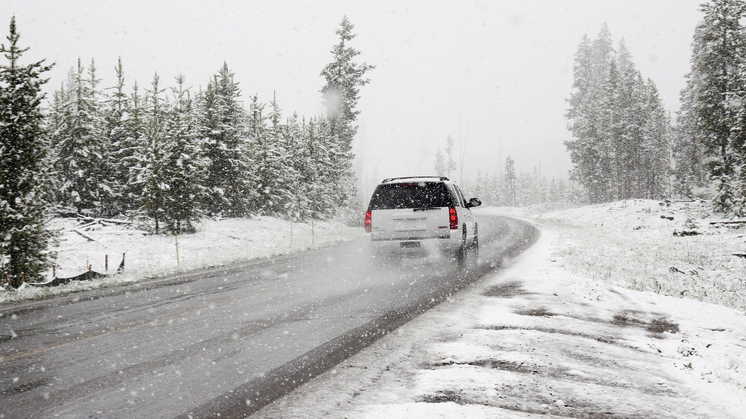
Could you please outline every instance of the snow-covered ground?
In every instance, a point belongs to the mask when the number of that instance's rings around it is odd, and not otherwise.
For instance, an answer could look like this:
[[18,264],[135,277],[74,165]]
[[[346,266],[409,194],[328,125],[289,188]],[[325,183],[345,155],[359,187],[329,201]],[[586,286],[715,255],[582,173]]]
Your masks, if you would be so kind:
[[[0,292],[0,304],[76,291],[133,282],[147,278],[163,276],[180,272],[299,251],[357,237],[364,234],[361,228],[351,228],[339,222],[292,223],[273,217],[256,217],[251,219],[225,219],[219,220],[205,219],[198,225],[198,233],[178,236],[149,235],[140,230],[110,223],[98,224],[82,228],[80,223],[71,219],[54,219],[52,228],[62,231],[59,244],[55,249],[58,254],[56,272],[57,277],[66,278],[85,273],[89,264],[93,271],[110,274],[115,273],[125,253],[125,269],[123,274],[91,281],[82,281],[55,287],[41,287],[25,286],[21,289]],[[87,238],[74,231],[80,230]],[[108,271],[105,263],[108,254]],[[50,270],[48,278],[53,278]],[[178,245],[178,265],[177,260],[177,241]]]
[[[423,315],[284,398],[257,413],[258,418],[529,418],[533,417],[674,418],[742,418],[746,407],[746,317],[743,312],[723,305],[742,307],[744,290],[738,286],[741,265],[730,257],[744,241],[738,231],[712,227],[696,214],[706,215],[701,204],[660,205],[654,201],[628,201],[540,214],[524,211],[485,208],[484,212],[530,217],[543,232],[538,243],[503,269]],[[703,235],[676,237],[672,233],[693,226]],[[724,305],[701,302],[692,298],[715,301]]]
[[630,200],[613,203],[544,213],[536,216],[540,223],[559,231],[561,240],[554,252],[563,266],[573,272],[626,288],[697,299],[746,311],[746,259],[733,254],[746,252],[746,223],[727,226],[721,223],[724,219],[712,215],[708,210],[708,205],[702,202],[681,202],[665,203],[649,200]]

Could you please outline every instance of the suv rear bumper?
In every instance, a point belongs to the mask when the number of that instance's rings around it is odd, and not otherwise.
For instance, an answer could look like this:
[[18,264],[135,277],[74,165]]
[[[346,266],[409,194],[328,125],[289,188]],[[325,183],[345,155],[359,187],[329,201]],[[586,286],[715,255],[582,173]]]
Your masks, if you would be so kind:
[[452,233],[451,237],[430,239],[404,238],[392,240],[380,240],[371,239],[370,246],[373,252],[377,254],[388,254],[419,255],[426,256],[436,254],[449,254],[454,252],[460,248],[462,244],[462,238]]

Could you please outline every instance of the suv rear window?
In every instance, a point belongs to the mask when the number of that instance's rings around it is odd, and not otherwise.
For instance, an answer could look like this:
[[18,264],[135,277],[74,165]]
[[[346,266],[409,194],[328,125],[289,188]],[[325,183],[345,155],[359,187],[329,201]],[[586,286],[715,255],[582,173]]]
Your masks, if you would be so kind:
[[450,207],[452,202],[451,196],[445,184],[433,182],[424,182],[420,183],[404,183],[382,184],[378,186],[374,192],[369,205],[369,210],[414,208],[443,207]]

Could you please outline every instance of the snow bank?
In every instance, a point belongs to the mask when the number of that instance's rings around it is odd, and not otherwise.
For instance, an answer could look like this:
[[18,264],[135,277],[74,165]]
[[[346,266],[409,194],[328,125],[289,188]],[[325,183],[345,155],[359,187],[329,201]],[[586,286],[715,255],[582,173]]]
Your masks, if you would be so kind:
[[[349,227],[339,222],[291,223],[277,218],[261,216],[249,219],[228,219],[218,220],[204,219],[197,227],[199,232],[182,236],[150,235],[138,229],[126,229],[116,225],[100,225],[88,227],[84,233],[88,238],[74,232],[81,226],[76,220],[64,219],[54,219],[52,227],[61,231],[59,243],[54,250],[58,253],[56,275],[62,278],[75,276],[86,271],[89,264],[93,271],[104,273],[114,273],[126,253],[124,274],[98,280],[79,282],[48,288],[26,286],[22,289],[0,292],[0,303],[5,303],[133,282],[147,278],[158,277],[191,270],[299,251],[357,237],[363,234],[362,229]],[[105,265],[108,254],[108,271]],[[50,270],[48,278],[53,278]],[[177,241],[178,245],[178,264],[177,259]]]

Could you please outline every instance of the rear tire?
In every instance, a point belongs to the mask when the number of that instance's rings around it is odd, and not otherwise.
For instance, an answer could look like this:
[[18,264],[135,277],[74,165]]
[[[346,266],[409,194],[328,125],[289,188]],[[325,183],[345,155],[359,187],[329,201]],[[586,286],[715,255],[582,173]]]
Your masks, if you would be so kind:
[[478,230],[478,226],[479,225],[475,224],[475,231],[474,233],[475,235],[472,246],[473,248],[473,252],[474,262],[477,267],[479,264],[479,247]]
[[468,255],[469,247],[468,249],[466,238],[467,238],[466,231],[466,227],[464,226],[462,238],[460,247],[456,250],[455,254],[455,258],[457,266],[461,269],[465,267]]
[[479,246],[478,237],[475,237],[469,250],[469,254],[467,262],[467,269],[470,271],[476,271],[479,266]]

